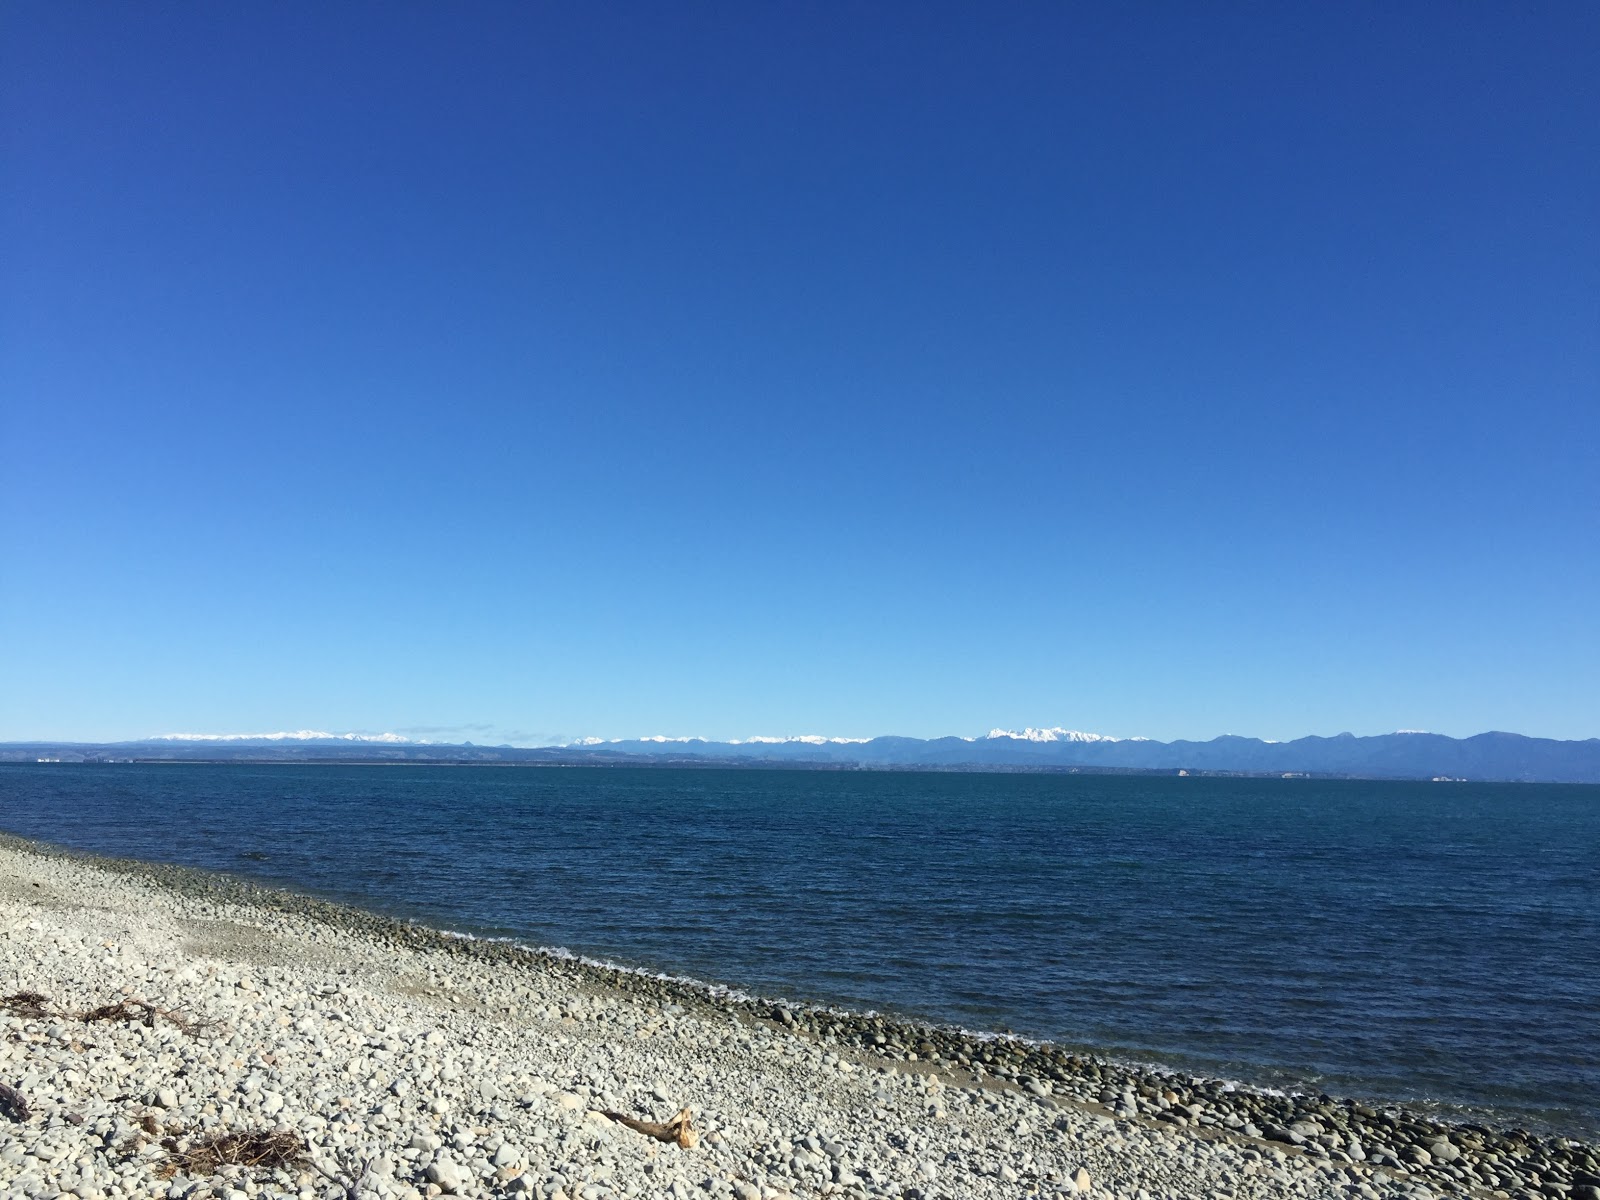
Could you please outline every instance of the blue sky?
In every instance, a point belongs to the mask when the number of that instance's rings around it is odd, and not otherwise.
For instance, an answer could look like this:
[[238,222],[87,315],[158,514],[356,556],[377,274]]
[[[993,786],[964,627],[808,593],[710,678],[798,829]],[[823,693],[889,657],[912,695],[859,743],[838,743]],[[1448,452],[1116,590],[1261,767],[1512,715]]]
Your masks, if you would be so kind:
[[356,730],[516,743],[647,734],[948,734],[1045,724],[1148,737],[1505,729],[1557,737],[1600,736],[1600,96],[1600,10],[1591,5],[519,5],[93,5],[53,1],[0,8],[0,452],[0,738],[116,738],[177,731]]

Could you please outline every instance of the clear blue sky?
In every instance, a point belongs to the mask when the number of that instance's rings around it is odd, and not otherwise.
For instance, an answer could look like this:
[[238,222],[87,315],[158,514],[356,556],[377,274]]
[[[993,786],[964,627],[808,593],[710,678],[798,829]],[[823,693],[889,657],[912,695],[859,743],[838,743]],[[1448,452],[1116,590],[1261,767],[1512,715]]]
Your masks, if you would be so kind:
[[886,5],[89,4],[53,0],[0,7],[0,463],[0,738],[114,738],[176,731],[387,730],[483,742],[648,734],[945,734],[1044,724],[1155,738],[1497,728],[1560,737],[1600,736],[1600,14],[1595,4]]

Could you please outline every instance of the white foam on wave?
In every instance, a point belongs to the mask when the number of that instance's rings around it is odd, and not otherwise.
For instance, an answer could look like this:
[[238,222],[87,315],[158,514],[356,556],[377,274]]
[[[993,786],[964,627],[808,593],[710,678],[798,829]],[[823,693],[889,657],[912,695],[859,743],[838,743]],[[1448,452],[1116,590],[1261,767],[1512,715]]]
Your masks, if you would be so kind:
[[483,935],[455,930],[437,929],[442,936],[460,941],[475,941],[507,945],[537,955],[599,969],[670,983],[700,992],[714,999],[724,999],[741,1003],[758,1003],[766,1000],[733,986],[717,984],[691,977],[653,970],[577,953],[564,946],[549,946],[526,942],[509,936]]

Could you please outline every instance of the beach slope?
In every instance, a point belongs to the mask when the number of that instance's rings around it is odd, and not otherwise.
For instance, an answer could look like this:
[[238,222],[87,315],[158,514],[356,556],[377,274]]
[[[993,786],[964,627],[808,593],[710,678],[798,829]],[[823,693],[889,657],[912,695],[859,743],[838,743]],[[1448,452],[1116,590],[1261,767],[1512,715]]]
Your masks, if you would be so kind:
[[[0,1197],[396,1196],[673,1197],[942,1197],[1097,1196],[1126,1198],[1435,1195],[1438,1182],[1361,1162],[1341,1162],[1203,1125],[1185,1128],[991,1076],[981,1078],[919,1061],[891,1062],[845,1040],[813,1035],[754,1006],[651,981],[647,987],[577,963],[477,943],[222,877],[69,855],[8,838],[0,846]],[[654,1135],[617,1119],[666,1124],[686,1109],[690,1120]]]

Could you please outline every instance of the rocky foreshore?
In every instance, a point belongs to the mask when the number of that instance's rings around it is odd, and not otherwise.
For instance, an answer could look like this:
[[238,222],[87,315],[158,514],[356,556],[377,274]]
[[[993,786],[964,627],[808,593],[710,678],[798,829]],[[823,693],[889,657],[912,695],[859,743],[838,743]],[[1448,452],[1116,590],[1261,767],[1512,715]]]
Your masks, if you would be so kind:
[[1282,1096],[1119,1065],[1010,1038],[985,1039],[878,1017],[785,1007],[489,941],[473,941],[312,898],[182,868],[88,858],[0,837],[0,1197],[374,1197],[497,1196],[585,1200],[625,1196],[953,1198],[1087,1195],[1138,1200],[1191,1197],[1492,1195],[1600,1200],[1600,1159],[1593,1145],[1438,1121],[1323,1096]]

